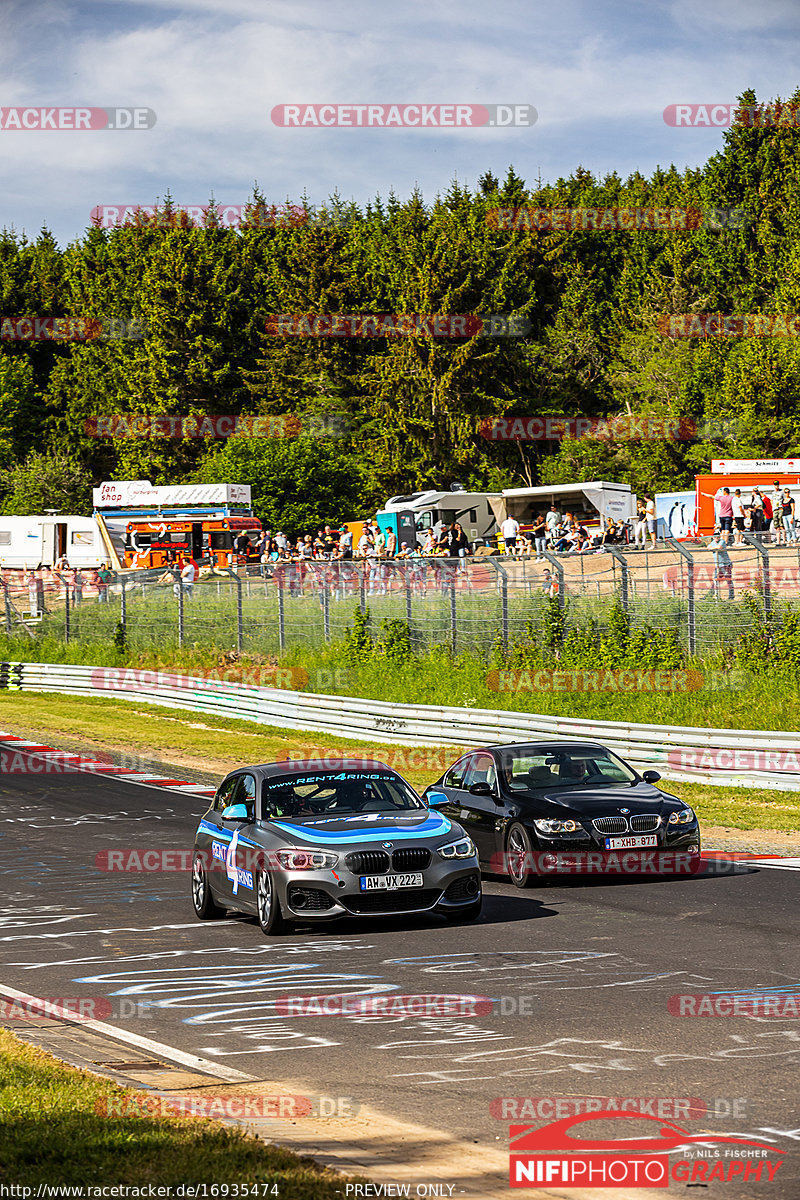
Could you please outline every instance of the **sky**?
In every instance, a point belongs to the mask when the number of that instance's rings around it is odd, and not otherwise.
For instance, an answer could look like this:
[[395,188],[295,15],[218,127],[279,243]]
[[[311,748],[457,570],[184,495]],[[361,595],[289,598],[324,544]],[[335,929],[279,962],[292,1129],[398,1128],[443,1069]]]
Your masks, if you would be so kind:
[[[181,205],[244,204],[256,183],[270,202],[324,204],[333,193],[362,205],[377,195],[407,198],[416,187],[429,203],[455,180],[472,189],[487,170],[503,179],[510,164],[526,182],[554,182],[581,166],[597,176],[700,166],[723,145],[723,128],[669,126],[662,115],[669,104],[728,105],[750,87],[761,100],[791,96],[800,85],[800,3],[796,0],[524,0],[369,0],[0,0],[0,224],[32,238],[46,225],[62,245],[82,235],[96,206],[153,205],[168,193]],[[307,105],[385,105],[384,122],[392,105],[532,105],[538,117],[533,125],[502,125],[475,127],[282,127],[272,117],[277,105],[295,105],[308,121]],[[23,111],[77,108],[151,109],[137,118],[143,128],[15,128]],[[45,123],[75,118],[50,115]]]

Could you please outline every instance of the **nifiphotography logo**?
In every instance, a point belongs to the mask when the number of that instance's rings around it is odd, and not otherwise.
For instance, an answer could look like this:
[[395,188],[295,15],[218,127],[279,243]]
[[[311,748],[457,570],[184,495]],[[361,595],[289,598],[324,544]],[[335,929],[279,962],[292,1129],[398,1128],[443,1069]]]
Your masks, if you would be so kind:
[[[562,1187],[667,1188],[672,1182],[703,1187],[711,1182],[771,1182],[782,1165],[783,1152],[768,1144],[708,1132],[693,1134],[677,1125],[640,1113],[607,1110],[585,1115],[573,1116],[539,1127],[524,1125],[510,1125],[510,1187],[553,1185]],[[640,1136],[616,1139],[593,1139],[591,1128],[586,1136],[572,1136],[572,1128],[590,1122],[616,1120],[643,1122]]]

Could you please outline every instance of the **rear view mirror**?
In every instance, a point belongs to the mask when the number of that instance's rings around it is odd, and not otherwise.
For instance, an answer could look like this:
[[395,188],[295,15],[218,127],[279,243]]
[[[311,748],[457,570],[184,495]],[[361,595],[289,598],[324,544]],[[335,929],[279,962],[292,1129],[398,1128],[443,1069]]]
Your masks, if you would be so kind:
[[655,770],[648,770],[643,773],[642,777],[643,781],[650,784],[654,784],[662,778],[659,772]]
[[239,803],[230,805],[223,809],[221,816],[223,822],[232,821],[249,821],[251,818],[246,804]]

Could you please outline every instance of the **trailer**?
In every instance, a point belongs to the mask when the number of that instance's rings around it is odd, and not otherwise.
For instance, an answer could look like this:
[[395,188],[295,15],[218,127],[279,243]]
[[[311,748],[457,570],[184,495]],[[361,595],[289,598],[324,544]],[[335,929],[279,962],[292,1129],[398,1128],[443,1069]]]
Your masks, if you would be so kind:
[[57,514],[26,516],[0,516],[0,568],[28,568],[51,567],[64,558],[68,560],[70,567],[95,568],[103,564],[113,564],[100,524],[95,517]]

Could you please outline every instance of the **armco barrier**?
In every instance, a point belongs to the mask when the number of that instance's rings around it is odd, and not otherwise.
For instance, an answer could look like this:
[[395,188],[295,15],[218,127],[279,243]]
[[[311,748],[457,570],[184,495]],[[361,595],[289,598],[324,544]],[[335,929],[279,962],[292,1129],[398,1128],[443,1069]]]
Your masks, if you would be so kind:
[[590,721],[517,712],[381,702],[370,699],[244,686],[235,683],[159,673],[77,665],[38,663],[0,663],[0,688],[79,695],[105,696],[250,721],[279,728],[318,731],[357,741],[414,745],[482,745],[521,740],[556,739],[589,739],[601,742],[640,768],[657,767],[669,778],[735,786],[800,791],[800,735],[791,732],[714,729]]

